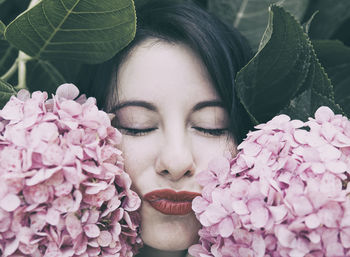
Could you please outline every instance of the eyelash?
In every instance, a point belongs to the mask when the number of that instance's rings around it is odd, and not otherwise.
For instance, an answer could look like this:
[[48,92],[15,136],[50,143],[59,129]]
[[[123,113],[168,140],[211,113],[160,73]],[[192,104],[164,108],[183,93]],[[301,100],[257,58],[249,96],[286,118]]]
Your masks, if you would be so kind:
[[220,136],[224,135],[227,131],[227,129],[226,128],[214,129],[208,129],[200,127],[191,127],[194,129],[206,135],[213,136]]
[[[151,132],[156,130],[158,128],[152,128],[140,129],[123,127],[119,127],[118,129],[124,132],[125,135],[136,136],[142,136],[146,135]],[[208,129],[200,127],[192,127],[192,128],[205,135],[212,136],[220,136],[224,135],[227,131],[227,129],[226,128],[220,129]]]
[[151,128],[141,129],[131,128],[123,127],[119,127],[118,129],[124,132],[125,135],[136,136],[143,136],[157,129],[158,128]]

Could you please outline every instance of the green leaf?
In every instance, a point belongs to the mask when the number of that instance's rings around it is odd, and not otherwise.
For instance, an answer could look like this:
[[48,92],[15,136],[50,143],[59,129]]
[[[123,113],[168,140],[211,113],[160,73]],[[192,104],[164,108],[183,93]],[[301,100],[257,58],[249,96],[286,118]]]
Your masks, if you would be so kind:
[[0,0],[0,5],[6,1],[7,0]]
[[288,106],[287,106],[280,112],[290,115],[293,119],[307,120],[307,118],[313,116],[317,109],[321,106],[327,106],[331,108],[334,112],[340,114],[344,114],[343,109],[335,102],[333,87],[330,80],[328,76],[319,62],[314,51],[312,49],[312,55],[310,61],[310,66],[307,77],[304,84],[299,92],[303,92],[290,101]]
[[303,29],[299,23],[290,14],[280,7],[271,6],[270,17],[269,23],[261,43],[259,51],[253,59],[237,74],[236,81],[237,93],[243,105],[251,116],[253,121],[257,123],[266,122],[279,113],[289,114],[292,118],[305,120],[308,117],[313,116],[318,107],[324,105],[328,106],[338,113],[343,113],[341,108],[335,103],[333,88],[329,79],[323,68],[319,63],[312,45],[307,35],[303,33]]
[[308,0],[269,0],[210,0],[208,3],[208,9],[222,19],[226,23],[239,29],[239,30],[248,40],[253,49],[257,50],[262,36],[267,25],[268,19],[268,8],[270,4],[277,3],[285,8],[295,15],[298,19],[302,18],[310,1]]
[[0,76],[1,76],[6,73],[15,61],[17,57],[18,53],[18,51],[13,47],[9,45],[7,41],[3,40],[0,40]]
[[10,68],[17,57],[18,51],[13,47],[4,39],[3,34],[4,31],[6,27],[0,20],[0,76],[1,76]]
[[111,58],[116,53],[128,44],[134,38],[136,27],[136,22],[135,9],[132,0],[50,0],[42,0],[41,2],[19,16],[14,21],[10,23],[5,31],[5,36],[9,42],[27,54],[37,59],[60,60],[58,59],[72,60],[90,63],[99,63]]
[[31,92],[38,90],[42,91],[46,91],[50,95],[55,92],[58,86],[64,83],[74,83],[80,67],[80,64],[71,61],[67,62],[53,62],[42,60],[32,60],[27,63],[27,75],[26,82],[28,87]]
[[309,34],[310,27],[312,22],[314,18],[318,13],[318,11],[316,11],[316,12],[312,14],[310,18],[303,24],[303,26],[305,33]]
[[1,20],[0,22],[0,39],[4,37],[3,36],[6,26]]
[[327,106],[331,108],[334,112],[339,114],[343,114],[343,111],[339,105],[334,102],[334,100],[327,97],[319,94],[315,91],[310,88],[304,91],[299,95],[290,101],[290,103],[281,113],[287,114],[294,119],[298,119],[300,120],[307,121],[309,117],[314,116],[315,111],[321,106]]
[[313,42],[315,50],[320,61],[324,67],[331,80],[334,87],[335,98],[335,102],[339,104],[342,108],[348,117],[350,117],[350,47],[345,46],[342,42],[334,40],[317,40]]
[[28,6],[30,2],[30,0],[4,0],[0,7],[0,20],[1,20],[5,23],[3,24],[8,24],[20,14],[27,9]]
[[282,8],[275,5],[271,7],[269,23],[261,43],[259,52],[256,55],[236,76],[236,85],[237,93],[243,105],[256,123],[266,122],[282,110],[291,99],[296,96],[297,92],[302,86],[308,74],[308,69],[310,65],[311,51],[309,43],[301,27],[297,22],[294,17],[289,14]]
[[16,94],[17,93],[16,91],[11,85],[4,81],[0,79],[0,108],[4,108],[2,107],[7,103],[11,96]]
[[309,34],[311,38],[316,39],[330,39],[338,29],[346,20],[350,18],[350,0],[339,0],[335,1],[325,0],[320,0],[316,1],[311,1],[310,7],[308,12],[312,14],[316,11],[320,11],[315,17],[312,23],[311,22],[310,30]]

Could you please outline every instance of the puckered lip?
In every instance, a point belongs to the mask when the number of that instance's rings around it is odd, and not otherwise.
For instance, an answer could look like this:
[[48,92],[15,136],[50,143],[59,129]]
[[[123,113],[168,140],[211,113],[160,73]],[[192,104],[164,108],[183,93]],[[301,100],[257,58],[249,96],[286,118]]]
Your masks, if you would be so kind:
[[201,195],[200,193],[187,191],[176,191],[172,189],[158,189],[160,190],[155,190],[145,194],[143,198],[155,209],[166,215],[186,215],[192,211],[192,200],[196,197]]

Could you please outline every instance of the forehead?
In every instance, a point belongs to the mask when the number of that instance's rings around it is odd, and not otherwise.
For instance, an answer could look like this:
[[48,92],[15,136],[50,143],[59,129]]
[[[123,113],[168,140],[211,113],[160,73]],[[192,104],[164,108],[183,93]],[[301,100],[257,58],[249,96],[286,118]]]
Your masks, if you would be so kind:
[[219,99],[215,89],[211,82],[207,71],[203,63],[191,49],[184,45],[150,39],[135,47],[118,70],[117,93],[119,101],[134,99],[140,99],[150,101],[168,100],[169,96],[178,100],[197,100],[202,99],[206,100],[211,99]]

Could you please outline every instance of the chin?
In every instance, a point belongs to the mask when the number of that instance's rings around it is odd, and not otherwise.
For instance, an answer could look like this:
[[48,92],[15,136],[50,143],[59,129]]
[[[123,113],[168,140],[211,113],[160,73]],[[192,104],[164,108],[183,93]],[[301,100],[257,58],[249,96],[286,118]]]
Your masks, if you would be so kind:
[[149,205],[146,204],[141,207],[141,217],[142,221],[141,226],[141,236],[145,244],[153,248],[165,251],[173,251],[186,250],[192,245],[198,243],[198,230],[200,229],[200,225],[193,212],[185,215],[166,215],[159,212],[154,209]]

